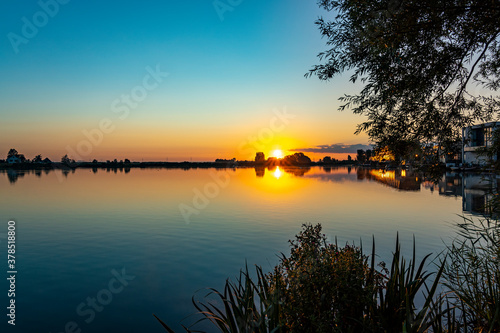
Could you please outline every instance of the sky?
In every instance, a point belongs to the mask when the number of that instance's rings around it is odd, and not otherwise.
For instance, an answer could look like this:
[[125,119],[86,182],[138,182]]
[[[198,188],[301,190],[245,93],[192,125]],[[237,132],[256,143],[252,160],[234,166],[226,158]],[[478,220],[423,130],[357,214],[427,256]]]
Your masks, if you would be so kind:
[[258,150],[270,157],[276,149],[288,154],[301,150],[314,159],[329,156],[344,158],[370,142],[365,134],[355,135],[356,125],[365,119],[348,111],[338,112],[339,97],[359,90],[345,74],[327,82],[303,77],[318,61],[317,54],[327,47],[314,22],[320,16],[328,17],[332,15],[317,6],[316,1],[283,0],[267,1],[257,0],[137,1],[53,0],[25,1],[2,1],[0,8],[0,160],[13,147],[30,159],[39,154],[58,161],[65,153],[76,160],[125,159],[151,161],[212,161],[217,158],[253,159]]

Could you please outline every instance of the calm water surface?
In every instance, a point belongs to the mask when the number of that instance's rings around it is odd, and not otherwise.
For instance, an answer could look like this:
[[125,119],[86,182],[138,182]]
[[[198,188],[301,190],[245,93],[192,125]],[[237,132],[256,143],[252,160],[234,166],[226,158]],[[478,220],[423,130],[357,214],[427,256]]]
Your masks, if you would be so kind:
[[[4,312],[0,332],[64,332],[66,325],[77,325],[81,332],[165,332],[152,316],[152,312],[174,326],[196,309],[190,304],[193,293],[200,299],[205,293],[204,287],[222,288],[226,277],[234,277],[245,264],[258,264],[269,270],[277,261],[277,254],[288,251],[288,241],[300,230],[303,223],[322,223],[325,232],[331,240],[336,236],[340,242],[363,240],[365,247],[371,246],[371,236],[375,235],[377,250],[382,260],[390,255],[398,231],[405,251],[410,251],[412,236],[416,238],[418,254],[421,258],[429,252],[438,253],[454,232],[451,224],[458,222],[467,201],[462,199],[464,180],[455,174],[442,179],[439,185],[432,185],[411,174],[338,168],[326,169],[317,167],[310,169],[240,169],[236,170],[194,169],[134,169],[125,171],[78,169],[65,175],[60,171],[16,173],[12,171],[0,173],[0,208],[2,220],[0,236],[7,232],[6,223],[10,218],[17,222],[17,275],[16,295],[17,313],[15,329],[7,325]],[[4,279],[1,292],[2,310],[6,307],[8,286]],[[98,298],[97,304],[92,308],[92,299]],[[121,281],[115,277],[124,274]]]

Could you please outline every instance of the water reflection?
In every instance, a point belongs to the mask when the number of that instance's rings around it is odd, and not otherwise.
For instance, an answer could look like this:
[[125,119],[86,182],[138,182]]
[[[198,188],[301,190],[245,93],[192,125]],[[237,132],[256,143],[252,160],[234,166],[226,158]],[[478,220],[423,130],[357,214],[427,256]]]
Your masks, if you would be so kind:
[[[19,299],[31,321],[21,321],[19,331],[54,331],[74,316],[75,306],[89,295],[95,295],[110,278],[110,270],[125,267],[130,274],[137,276],[130,288],[120,296],[122,300],[105,309],[108,314],[92,324],[92,332],[109,332],[107,318],[117,318],[140,300],[147,300],[147,307],[142,307],[126,318],[140,327],[129,331],[154,331],[158,325],[150,313],[165,313],[167,322],[176,322],[193,312],[191,298],[195,290],[205,287],[219,287],[228,276],[234,276],[246,262],[271,268],[277,260],[276,253],[289,251],[287,240],[300,230],[300,224],[321,222],[329,236],[338,236],[341,243],[362,239],[368,242],[375,236],[382,260],[390,256],[397,231],[410,245],[413,234],[419,240],[417,256],[442,251],[442,240],[451,235],[448,222],[461,212],[461,201],[432,194],[421,186],[421,193],[393,189],[394,180],[412,175],[408,169],[404,174],[392,170],[379,178],[366,171],[358,172],[358,168],[337,167],[287,168],[279,166],[281,176],[276,180],[277,168],[201,169],[133,168],[130,172],[101,168],[77,168],[74,174],[68,169],[64,178],[60,169],[42,172],[40,178],[35,171],[3,171],[0,180],[0,211],[6,216],[18,219],[23,227],[23,253],[31,254],[23,261],[23,275],[33,283],[25,285]],[[187,224],[180,208],[182,204],[200,212],[191,216],[191,223]],[[66,321],[59,322],[49,319],[56,312]],[[49,308],[44,304],[50,298],[54,306]],[[157,295],[169,295],[169,302]]]
[[[9,180],[10,183],[13,184],[17,181],[17,179],[24,176],[26,172],[27,171],[20,171],[11,169],[7,169],[9,170],[6,170],[7,176]],[[3,170],[4,172],[6,171],[4,170]]]
[[265,169],[267,169],[263,166],[261,167],[255,167],[256,178],[257,177],[261,178],[264,177],[265,173]]
[[[34,174],[37,177],[41,177],[43,172],[45,175],[49,175],[52,172],[60,172],[66,179],[69,174],[75,174],[77,169],[75,168],[60,168],[56,169],[47,167],[48,168],[22,170],[24,169],[0,169],[0,174],[6,174],[10,183],[15,184],[18,180],[26,175]],[[127,174],[130,173],[131,167],[104,168],[100,168],[94,167],[89,169],[94,174],[98,173],[98,169],[104,170],[107,172],[111,172],[118,173],[118,172]]]
[[462,184],[463,192],[462,197],[463,211],[473,214],[486,215],[498,215],[499,211],[498,195],[500,187],[500,179],[498,179],[496,175],[489,174],[481,175],[465,174],[462,179]]
[[279,179],[282,175],[282,173],[278,165],[273,173],[274,177],[277,179]]
[[439,195],[448,196],[458,197],[463,195],[463,175],[456,173],[452,173],[446,172],[441,181],[439,181],[438,185]]
[[369,180],[373,180],[391,187],[395,188],[399,190],[408,191],[419,191],[422,178],[416,173],[411,172],[407,172],[407,170],[387,170],[371,169],[357,168],[357,179],[362,180],[366,179]]
[[[437,191],[439,195],[453,197],[461,197],[463,212],[467,213],[487,216],[496,215],[500,212],[500,200],[498,199],[500,191],[500,177],[494,174],[464,173],[447,172],[439,176],[433,175],[427,177],[421,173],[410,170],[384,170],[357,168],[356,173],[356,177],[358,181],[373,181],[396,189],[402,191],[420,191],[422,188],[431,192]],[[310,178],[315,178],[324,181],[331,181],[335,182],[349,180],[349,171],[341,173],[332,172],[332,168],[324,169],[324,173],[312,175]]]
[[[419,191],[423,189],[432,192],[436,191],[440,196],[457,197],[462,197],[462,211],[471,214],[488,215],[497,214],[499,210],[498,195],[500,191],[500,178],[493,174],[463,173],[449,172],[439,175],[427,176],[412,170],[392,170],[370,169],[358,167],[321,167],[312,168],[308,167],[264,166],[256,166],[255,171],[255,178],[272,178],[269,180],[283,180],[285,174],[297,177],[304,177],[326,182],[366,181],[378,183],[402,191]],[[64,178],[57,176],[61,179],[67,178],[76,173],[74,168],[60,169],[56,170],[48,168],[29,170],[8,169],[0,170],[0,174],[5,174],[12,185],[27,175],[33,174],[39,179],[43,174],[48,175],[54,171],[60,173]],[[129,174],[131,170],[129,167],[105,168],[92,167],[89,171],[93,174],[98,174],[100,170],[110,173],[122,173]],[[222,171],[227,169],[216,169]]]

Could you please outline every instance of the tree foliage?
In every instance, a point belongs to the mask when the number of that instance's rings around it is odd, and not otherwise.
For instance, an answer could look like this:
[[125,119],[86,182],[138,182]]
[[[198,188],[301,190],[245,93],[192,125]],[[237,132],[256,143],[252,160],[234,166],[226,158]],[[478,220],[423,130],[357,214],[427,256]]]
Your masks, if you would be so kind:
[[41,154],[37,155],[36,155],[34,159],[33,158],[32,162],[37,163],[41,163],[43,161],[42,156]]
[[464,324],[464,329],[477,332],[500,332],[500,221],[496,219],[475,220],[463,216],[464,222],[458,225],[458,235],[447,248],[448,260],[444,261],[446,265],[444,272],[445,281],[444,285],[450,293],[448,299],[455,306],[461,310],[461,320]]
[[18,151],[16,150],[17,149],[11,148],[8,153],[7,158],[14,157],[18,157],[19,155]]
[[335,245],[327,243],[325,235],[321,233],[322,226],[303,225],[304,229],[297,235],[295,240],[290,241],[291,251],[289,258],[284,256],[271,274],[269,279],[275,289],[279,286],[282,306],[280,311],[285,330],[291,332],[360,332],[363,327],[364,315],[372,302],[375,285],[372,272],[368,263],[368,257],[362,254],[361,250],[354,246],[339,247]]
[[459,136],[461,127],[476,122],[489,120],[497,116],[500,102],[496,92],[500,86],[500,0],[320,0],[318,4],[332,14],[332,19],[319,18],[316,22],[329,48],[318,55],[321,63],[314,66],[306,76],[316,75],[323,80],[327,80],[343,72],[348,72],[353,83],[360,82],[364,85],[357,95],[343,95],[341,110],[350,109],[356,114],[366,115],[367,120],[358,125],[357,132],[365,131],[371,139],[383,146],[399,141],[436,141],[445,145]]

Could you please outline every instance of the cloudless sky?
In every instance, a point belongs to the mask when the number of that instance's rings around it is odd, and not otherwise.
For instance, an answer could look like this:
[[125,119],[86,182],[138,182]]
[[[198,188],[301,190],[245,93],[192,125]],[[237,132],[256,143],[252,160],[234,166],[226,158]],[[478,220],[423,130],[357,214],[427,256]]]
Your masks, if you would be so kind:
[[[218,12],[212,0],[182,1],[99,1],[57,0],[22,1],[3,1],[0,5],[0,55],[0,158],[4,158],[10,148],[15,148],[29,159],[39,153],[57,161],[64,153],[83,160],[101,159],[164,160],[211,160],[218,158],[250,159],[260,149],[268,156],[275,149],[289,150],[342,143],[348,145],[369,143],[366,135],[354,136],[355,126],[364,120],[348,111],[338,112],[338,98],[359,88],[349,83],[347,75],[340,76],[329,82],[321,82],[316,77],[304,78],[304,74],[319,61],[315,55],[326,47],[314,22],[321,15],[331,15],[318,7],[315,1],[284,0],[266,1],[234,1],[220,0],[218,4],[226,4],[231,10]],[[135,107],[129,107],[127,113],[115,112],[117,106],[124,106],[123,96],[140,90],[146,76],[158,68],[169,75],[157,82],[151,78],[147,82],[155,87],[148,90]],[[272,126],[277,111],[295,116],[281,126]],[[108,132],[96,134],[103,119],[108,122]],[[52,15],[45,14],[40,3],[50,5]],[[27,21],[37,29],[36,33],[26,27]],[[93,142],[83,132],[92,134]]]

